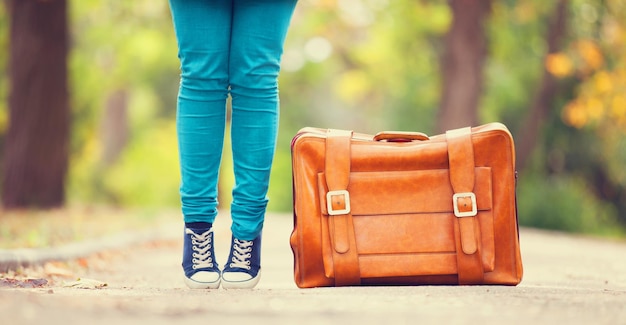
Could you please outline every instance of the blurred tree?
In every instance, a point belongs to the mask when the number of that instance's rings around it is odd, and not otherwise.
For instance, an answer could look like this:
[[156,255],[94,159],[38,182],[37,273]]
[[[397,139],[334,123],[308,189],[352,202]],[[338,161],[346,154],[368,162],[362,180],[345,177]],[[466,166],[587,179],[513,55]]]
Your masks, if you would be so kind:
[[626,0],[580,1],[571,0],[575,7],[571,12],[572,39],[562,51],[555,53],[554,58],[546,63],[551,73],[556,77],[574,83],[571,94],[564,101],[558,114],[554,118],[565,124],[561,128],[562,134],[551,139],[547,137],[543,139],[548,146],[549,155],[560,157],[561,163],[558,171],[586,179],[591,192],[602,201],[611,203],[616,211],[617,220],[626,225],[626,142]]
[[483,93],[483,67],[487,54],[487,36],[483,26],[489,17],[491,1],[485,0],[451,0],[449,4],[452,12],[452,23],[444,39],[445,46],[440,65],[443,82],[440,105],[437,118],[437,131],[441,132],[460,127],[478,125],[478,115],[479,101]]
[[[0,173],[2,172],[4,142],[8,121],[8,115],[6,106],[7,104],[7,88],[6,67],[8,54],[8,50],[0,51]],[[8,18],[6,12],[6,6],[0,4],[0,49],[8,49]],[[2,179],[1,174],[0,175],[0,180]],[[1,186],[0,188],[0,194],[1,192]]]
[[29,207],[44,208],[62,206],[65,200],[65,180],[68,164],[70,113],[68,101],[67,72],[68,37],[66,0],[37,1],[33,0],[10,0],[6,2],[10,19],[9,64],[10,91],[9,96],[9,126],[5,141],[2,190],[2,200],[5,208],[24,208]]
[[128,92],[124,90],[119,89],[108,96],[104,109],[102,120],[102,161],[105,167],[111,166],[118,158],[127,144],[129,136],[128,107]]
[[566,41],[567,32],[568,0],[559,0],[555,8],[548,27],[546,39],[547,48],[545,61],[547,64],[542,67],[543,72],[541,80],[535,94],[528,113],[517,137],[517,156],[516,163],[518,169],[523,170],[532,152],[536,145],[541,133],[541,129],[548,115],[550,109],[554,108],[553,102],[557,96],[558,88],[558,79],[548,70],[547,65],[552,60],[558,59],[555,55],[562,50]]
[[167,3],[148,0],[137,0],[124,2],[103,0],[71,1],[70,9],[72,38],[72,48],[70,62],[73,113],[71,165],[67,193],[71,201],[83,203],[131,206],[159,205],[176,206],[179,202],[177,190],[179,180],[177,164],[175,122],[176,97],[179,81],[179,65],[176,55],[176,46]]
[[[371,134],[386,129],[421,131],[431,133],[454,126],[440,127],[438,108],[460,102],[466,111],[461,125],[503,121],[515,135],[520,171],[520,220],[524,225],[581,231],[598,231],[620,216],[626,224],[626,52],[626,0],[508,0],[504,1],[448,0],[309,0],[298,3],[286,45],[281,76],[281,128],[269,196],[271,210],[291,210],[290,140],[298,129],[305,126],[344,128]],[[71,37],[69,61],[72,118],[67,199],[69,203],[175,206],[179,205],[175,126],[174,121],[179,68],[167,2],[148,0],[119,1],[99,0],[68,1]],[[9,153],[1,147],[9,123],[6,102],[9,85],[6,70],[14,67],[14,60],[7,64],[6,53],[0,51],[0,152]],[[8,13],[0,9],[0,48],[8,48]],[[226,190],[233,181],[226,151],[223,185]],[[459,62],[470,70],[461,80]],[[22,0],[24,7],[28,1],[42,6],[46,1]],[[446,69],[453,71],[455,80],[445,77]],[[469,43],[459,50],[458,39]]]

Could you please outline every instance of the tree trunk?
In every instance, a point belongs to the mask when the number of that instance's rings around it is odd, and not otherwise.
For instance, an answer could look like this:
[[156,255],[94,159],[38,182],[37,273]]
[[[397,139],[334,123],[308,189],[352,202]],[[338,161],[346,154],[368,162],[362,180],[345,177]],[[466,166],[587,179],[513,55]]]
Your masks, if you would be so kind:
[[108,96],[106,103],[102,124],[103,152],[102,157],[102,161],[106,167],[112,165],[118,158],[127,144],[129,136],[128,107],[128,94],[126,90],[122,89],[118,89]]
[[[534,97],[531,109],[517,137],[517,170],[523,170],[529,159],[540,135],[542,125],[551,107],[552,101],[556,94],[557,90],[557,79],[548,71],[544,65],[541,83]],[[559,52],[562,47],[562,41],[566,34],[566,24],[568,0],[559,0],[556,5],[554,14],[548,27],[547,36],[547,55]]]
[[444,52],[441,58],[442,84],[442,96],[437,121],[437,132],[443,132],[450,129],[472,125],[476,125],[478,121],[478,106],[483,86],[483,64],[487,55],[487,38],[483,28],[483,24],[490,13],[491,1],[487,0],[450,0],[449,4],[453,17],[452,24],[444,40]]
[[63,205],[65,198],[64,188],[68,162],[70,114],[68,100],[67,71],[68,38],[67,19],[67,0],[7,0],[10,22],[9,77],[10,83],[9,102],[9,126],[5,141],[2,190],[2,200],[5,208],[49,208]]

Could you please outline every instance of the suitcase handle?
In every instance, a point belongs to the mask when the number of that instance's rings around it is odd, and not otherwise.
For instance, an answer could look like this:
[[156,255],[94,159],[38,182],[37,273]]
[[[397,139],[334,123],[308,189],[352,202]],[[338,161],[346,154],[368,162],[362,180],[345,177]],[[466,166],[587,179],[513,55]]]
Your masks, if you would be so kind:
[[375,141],[400,142],[422,141],[429,140],[428,135],[420,132],[414,132],[392,131],[383,131],[376,134],[373,139]]

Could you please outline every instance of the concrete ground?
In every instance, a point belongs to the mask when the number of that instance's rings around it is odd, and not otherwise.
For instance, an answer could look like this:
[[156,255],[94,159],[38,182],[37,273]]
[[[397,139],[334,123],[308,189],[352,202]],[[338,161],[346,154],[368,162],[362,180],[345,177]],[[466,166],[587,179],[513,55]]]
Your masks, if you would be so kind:
[[[180,264],[182,224],[169,224],[156,241],[116,250],[107,257],[102,264],[84,268],[80,277],[106,282],[107,286],[100,289],[82,289],[66,287],[56,282],[43,288],[27,289],[0,289],[0,324],[133,324],[142,323],[167,324],[176,322],[258,324],[424,324],[626,324],[626,243],[594,239],[529,229],[521,229],[521,243],[525,274],[522,282],[518,287],[474,286],[357,287],[300,289],[294,285],[292,269],[293,258],[288,242],[293,223],[290,215],[269,215],[266,220],[263,245],[263,272],[260,284],[254,290],[189,290],[183,285]],[[220,216],[216,225],[216,244],[218,261],[226,258],[230,238],[229,221]]]

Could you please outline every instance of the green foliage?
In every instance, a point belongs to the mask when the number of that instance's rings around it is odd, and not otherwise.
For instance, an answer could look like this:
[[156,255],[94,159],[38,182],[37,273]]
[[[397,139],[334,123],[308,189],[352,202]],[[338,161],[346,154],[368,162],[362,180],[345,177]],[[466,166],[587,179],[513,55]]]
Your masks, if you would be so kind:
[[450,22],[450,13],[445,1],[416,2],[400,1],[386,2],[368,1],[332,2],[299,2],[286,43],[281,88],[284,122],[300,126],[317,126],[354,129],[362,132],[373,133],[385,129],[422,130],[428,132],[432,130],[435,110],[438,100],[439,87],[437,62],[440,39]]
[[519,221],[520,225],[579,233],[589,233],[606,236],[613,236],[624,235],[623,228],[620,228],[616,220],[616,212],[614,207],[610,204],[597,200],[592,190],[588,188],[584,179],[558,176],[542,177],[538,175],[532,175],[528,177],[521,177],[518,187],[518,201]]
[[270,182],[270,189],[268,194],[269,200],[268,210],[279,211],[291,211],[293,205],[291,163],[291,159],[290,152],[285,150],[279,150],[276,155]]
[[[72,84],[73,133],[70,177],[68,187],[68,196],[71,201],[84,201],[135,206],[140,205],[178,205],[178,168],[174,126],[175,98],[178,87],[178,66],[176,45],[169,17],[167,3],[144,0],[128,2],[114,2],[98,0],[71,1],[71,28],[74,40],[70,58],[70,69]],[[130,137],[119,157],[111,166],[103,162],[103,128],[102,119],[108,98],[121,90],[129,99],[124,103],[128,118],[128,130]]]
[[489,55],[485,69],[486,89],[483,95],[480,113],[482,121],[501,121],[514,131],[517,125],[516,121],[526,113],[530,104],[531,94],[535,91],[542,73],[542,60],[546,50],[545,38],[548,18],[552,5],[545,5],[551,2],[527,1],[508,3],[495,0],[492,4],[492,12],[489,22],[486,26],[490,39]]
[[[523,225],[580,232],[614,234],[620,232],[614,226],[626,199],[626,171],[626,144],[622,126],[626,118],[624,94],[626,34],[624,2],[617,0],[572,0],[569,12],[569,37],[564,40],[565,50],[550,61],[545,59],[547,26],[556,2],[536,0],[492,1],[492,13],[485,25],[489,40],[489,52],[485,67],[485,83],[480,105],[480,122],[502,121],[516,134],[526,117],[545,67],[561,73],[559,89],[546,121],[530,167],[521,172],[519,191],[520,221]],[[440,99],[439,58],[442,52],[442,40],[452,19],[447,1],[375,0],[307,0],[298,3],[286,43],[280,80],[281,98],[281,125],[269,193],[271,210],[290,211],[292,202],[290,140],[300,128],[307,126],[350,129],[366,133],[390,130],[432,132]],[[70,0],[72,46],[70,57],[71,101],[73,120],[68,196],[72,202],[114,204],[125,206],[178,206],[178,159],[174,122],[179,76],[179,66],[167,2],[147,0],[119,1],[95,0]],[[110,97],[119,92],[125,93],[129,138],[115,160],[106,162],[103,117]],[[7,51],[0,51],[0,147],[7,123]],[[224,208],[228,206],[233,182],[231,158],[227,141],[223,158],[220,200]],[[0,48],[8,47],[8,20],[4,7],[0,5]],[[597,187],[601,180],[610,180],[609,189]]]
[[177,206],[180,201],[178,192],[179,182],[177,145],[174,121],[161,122],[153,128],[137,137],[126,150],[120,161],[102,175],[105,188],[115,196],[115,202],[124,206],[132,206],[136,207],[147,206]]

